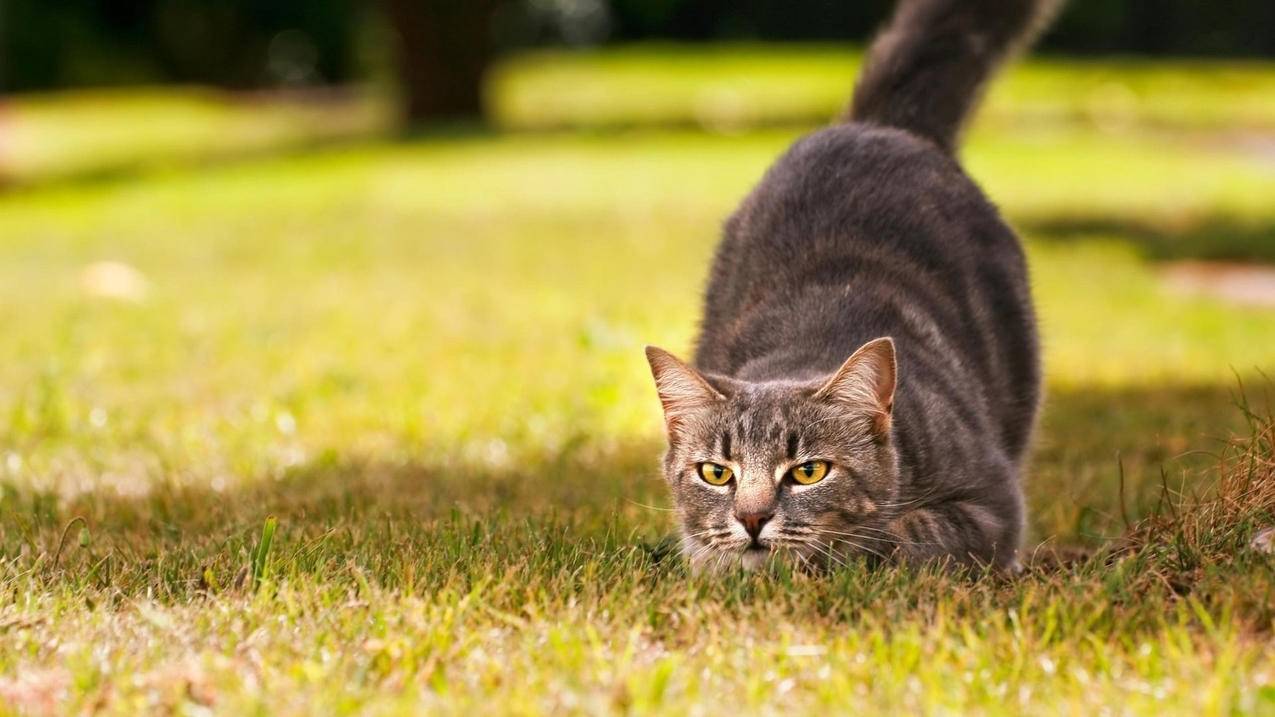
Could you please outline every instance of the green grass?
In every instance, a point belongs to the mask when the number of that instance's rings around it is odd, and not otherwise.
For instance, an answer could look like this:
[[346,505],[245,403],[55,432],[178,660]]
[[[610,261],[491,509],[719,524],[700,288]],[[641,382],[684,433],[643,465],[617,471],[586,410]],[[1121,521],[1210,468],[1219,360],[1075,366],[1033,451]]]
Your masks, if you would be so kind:
[[[824,121],[844,109],[862,57],[858,52],[839,46],[740,45],[702,46],[652,45],[583,52],[550,51],[520,56],[496,69],[490,99],[503,123],[528,127],[623,126],[675,122],[731,131],[757,124]],[[1112,132],[1138,125],[1166,129],[1249,131],[1275,128],[1275,73],[1269,64],[1208,61],[1151,61],[1135,59],[1074,60],[1033,58],[1014,68],[992,88],[983,116],[984,123],[1017,125],[1076,124]]]
[[[858,50],[841,46],[728,44],[712,46],[650,44],[585,51],[543,51],[515,55],[496,63],[491,74],[486,98],[496,127],[521,130],[581,129],[603,131],[646,126],[684,126],[731,134],[758,127],[820,125],[843,111],[861,61]],[[277,149],[296,149],[381,135],[393,125],[392,95],[376,85],[346,91],[308,94],[240,94],[192,88],[97,90],[8,98],[0,113],[0,182],[28,185],[55,180],[116,177],[136,172],[253,157]],[[1100,135],[1169,134],[1273,157],[1267,137],[1275,127],[1275,67],[1268,63],[1227,61],[1068,60],[1057,58],[1028,58],[995,83],[980,115],[980,126],[991,129],[1077,128]]]
[[[701,284],[720,220],[797,130],[753,130],[737,136],[691,129],[570,134],[504,134],[360,144],[183,169],[185,159],[92,182],[40,180],[0,201],[0,711],[352,713],[845,712],[1099,713],[1103,706],[1132,714],[1275,714],[1275,563],[1246,547],[1257,527],[1274,523],[1269,424],[1251,424],[1234,402],[1238,375],[1261,413],[1275,359],[1275,312],[1175,294],[1158,279],[1157,260],[1205,255],[1275,259],[1275,168],[1231,141],[1236,125],[1117,129],[1076,123],[984,123],[964,151],[972,172],[1026,235],[1045,342],[1049,395],[1029,484],[1032,543],[1104,549],[1102,557],[1059,568],[1042,562],[1021,579],[968,582],[928,572],[842,570],[830,576],[695,577],[653,547],[672,529],[658,470],[660,413],[640,349],[648,341],[683,351],[691,341]],[[145,278],[113,299],[84,270],[102,260],[127,263]],[[1125,520],[1154,515],[1166,485],[1190,510],[1149,522],[1121,543]],[[1088,72],[1125,72],[1122,66],[1047,64],[1059,83],[1083,83]],[[1221,471],[1216,458],[1231,436],[1258,433]],[[1192,78],[1191,67],[1139,65],[1148,76]],[[773,63],[818,75],[820,61],[780,55]],[[80,105],[45,108],[75,124]],[[533,59],[520,82],[541,82]]]
[[312,145],[368,137],[389,127],[393,115],[384,94],[365,89],[300,94],[232,93],[200,88],[169,88],[79,90],[8,98],[0,109],[0,187],[7,183],[22,185],[59,180],[109,179],[141,169],[156,170],[231,159],[250,158],[285,148],[302,149]]

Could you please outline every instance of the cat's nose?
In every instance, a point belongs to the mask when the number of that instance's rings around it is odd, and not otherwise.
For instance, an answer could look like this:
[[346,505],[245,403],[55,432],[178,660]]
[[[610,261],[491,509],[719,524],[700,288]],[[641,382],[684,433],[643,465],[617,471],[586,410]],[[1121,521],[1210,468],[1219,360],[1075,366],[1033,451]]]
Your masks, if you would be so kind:
[[756,540],[765,524],[773,517],[774,511],[770,510],[758,511],[759,510],[742,512],[737,511],[735,516],[752,539]]

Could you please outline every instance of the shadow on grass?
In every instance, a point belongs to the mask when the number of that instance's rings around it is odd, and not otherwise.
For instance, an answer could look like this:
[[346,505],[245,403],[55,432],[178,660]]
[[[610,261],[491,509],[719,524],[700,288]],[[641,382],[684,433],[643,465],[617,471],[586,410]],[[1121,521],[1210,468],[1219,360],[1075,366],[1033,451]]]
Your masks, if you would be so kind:
[[602,554],[654,543],[671,532],[663,483],[658,472],[659,445],[645,440],[629,444],[585,447],[567,453],[542,455],[519,464],[495,466],[454,461],[400,463],[328,453],[276,475],[250,477],[222,490],[190,485],[156,485],[146,494],[129,496],[107,489],[66,498],[49,492],[31,492],[0,482],[0,569],[8,558],[49,579],[64,576],[130,593],[158,588],[174,597],[199,590],[208,570],[223,585],[243,582],[242,568],[257,545],[266,517],[276,517],[279,528],[274,543],[278,564],[289,573],[349,580],[351,565],[387,586],[402,579],[402,565],[420,555],[428,565],[419,568],[435,576],[497,558],[510,563],[544,550],[561,557],[587,544]]
[[320,156],[327,152],[339,152],[354,149],[426,142],[440,143],[490,139],[504,134],[497,127],[477,122],[455,122],[435,125],[324,137],[303,137],[269,146],[221,149],[190,153],[182,156],[127,159],[82,167],[67,171],[39,174],[6,173],[0,164],[0,196],[53,189],[68,189],[125,183],[153,173],[165,172],[188,174],[306,156]]
[[1042,541],[1055,545],[1097,546],[1120,535],[1126,528],[1126,519],[1133,522],[1158,510],[1167,489],[1174,498],[1202,488],[1214,474],[1228,440],[1248,433],[1243,404],[1260,413],[1275,406],[1268,383],[1246,380],[1243,395],[1239,386],[1196,385],[1117,389],[1059,388],[1048,393],[1037,436],[1032,466],[1025,478],[1030,518],[1029,544]]
[[[325,454],[276,476],[262,476],[219,492],[205,487],[158,487],[140,498],[95,491],[67,499],[0,486],[0,552],[44,573],[59,570],[87,580],[106,580],[126,593],[153,588],[156,576],[176,595],[196,589],[208,569],[222,582],[239,580],[268,515],[278,517],[280,559],[290,572],[320,576],[356,565],[389,584],[401,578],[402,563],[413,555],[451,556],[454,570],[475,560],[462,558],[468,549],[488,559],[514,561],[538,550],[562,556],[582,548],[612,553],[658,543],[674,526],[658,467],[661,446],[650,439],[603,447],[584,447],[503,467],[465,463],[388,463],[368,457]],[[1049,397],[1027,486],[1034,542],[1046,539],[1050,545],[1096,545],[1121,533],[1124,514],[1134,520],[1154,510],[1164,486],[1186,491],[1206,480],[1225,439],[1245,427],[1233,389],[1211,386],[1166,386],[1148,389],[1056,391]],[[65,525],[81,516],[87,529],[82,536],[77,524],[63,539]],[[1123,465],[1125,505],[1119,500]]]
[[1157,221],[1138,217],[1065,215],[1030,218],[1018,222],[1026,233],[1034,238],[1055,241],[1066,241],[1082,237],[1102,236],[1131,242],[1149,259],[1162,261],[1192,259],[1275,263],[1275,220],[1245,221],[1223,215],[1210,216],[1180,221]]
[[306,155],[313,155],[387,143],[393,139],[384,137],[346,137],[338,138],[304,139],[278,146],[217,151],[178,158],[147,159],[109,163],[65,172],[29,175],[0,173],[0,196],[55,190],[88,188],[126,183],[151,174],[163,173],[190,174]]

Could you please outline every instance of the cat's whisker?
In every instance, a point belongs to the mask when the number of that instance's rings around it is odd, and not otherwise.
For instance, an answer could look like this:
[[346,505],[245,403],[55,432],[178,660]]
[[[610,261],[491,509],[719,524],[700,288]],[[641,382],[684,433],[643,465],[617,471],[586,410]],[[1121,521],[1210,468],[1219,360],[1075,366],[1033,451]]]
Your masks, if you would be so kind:
[[[696,539],[704,536],[715,537],[723,537],[731,532],[727,529],[711,527],[704,530],[684,535],[684,539]],[[710,533],[714,535],[709,536]]]
[[883,533],[879,536],[861,535],[855,535],[850,537],[857,537],[869,540],[877,540],[895,545],[926,546],[932,546],[938,544],[933,541],[912,541],[900,539],[899,537],[888,533]]
[[625,500],[632,505],[646,509],[659,512],[679,512],[674,508],[666,508],[644,504],[627,498]]
[[915,496],[909,500],[886,503],[878,503],[877,507],[882,509],[906,507],[926,502],[935,497],[938,493],[937,488],[931,488],[925,492]]
[[843,568],[848,567],[848,564],[838,557],[833,551],[830,546],[826,547],[821,543],[817,542],[807,543],[818,552],[825,556],[837,566]]
[[827,553],[823,550],[819,543],[815,542],[809,542],[804,545],[813,551],[812,555],[819,555],[827,557]]
[[[838,531],[831,529],[824,529],[824,534],[841,536],[845,536],[854,539],[862,539],[871,541],[876,540],[901,545],[935,545],[931,542],[917,542],[904,540],[900,539],[894,534],[884,530],[874,529],[880,536],[863,535],[862,533]],[[861,529],[866,528],[866,526],[855,526]]]
[[702,542],[691,554],[687,559],[693,564],[714,548],[713,542]]
[[854,525],[851,530],[867,531],[890,537],[895,537],[895,534],[887,530],[865,525]]
[[[939,486],[932,485],[924,491],[911,496],[911,500],[896,502],[893,505],[908,504],[933,498],[939,494],[940,490]],[[933,476],[926,476],[933,479]]]
[[688,554],[686,558],[688,562],[694,564],[701,553],[707,549],[708,545],[701,544]]
[[841,542],[846,544],[857,550],[871,554],[886,560],[886,556],[880,552],[852,540],[845,538],[835,538],[832,542]]
[[913,500],[888,503],[881,503],[877,504],[878,509],[882,510],[886,510],[909,507],[924,502],[927,498],[918,498]]
[[840,556],[830,547],[824,549],[829,558],[838,568],[845,569],[849,567],[849,563],[844,558]]
[[869,550],[868,546],[857,541],[867,541],[871,542],[880,541],[880,538],[849,532],[845,532],[837,531],[834,540],[847,542],[856,546],[862,549]]
[[809,567],[812,559],[811,556],[803,554],[800,550],[792,549],[789,552],[797,557],[801,562],[802,567]]
[[721,571],[723,560],[724,562],[726,558],[726,554],[724,552],[720,552],[714,557],[716,557],[713,568],[713,572],[719,572]]

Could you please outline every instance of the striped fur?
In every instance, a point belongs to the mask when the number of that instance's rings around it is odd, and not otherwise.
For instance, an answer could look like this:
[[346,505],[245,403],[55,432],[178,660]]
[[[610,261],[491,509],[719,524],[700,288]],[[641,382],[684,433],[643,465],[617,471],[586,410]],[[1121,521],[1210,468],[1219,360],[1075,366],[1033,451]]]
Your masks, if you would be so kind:
[[[728,221],[713,263],[693,368],[656,349],[649,355],[665,405],[697,407],[671,416],[665,470],[679,509],[687,553],[696,564],[758,564],[778,552],[826,565],[856,553],[879,559],[946,560],[1014,567],[1024,524],[1020,479],[1040,396],[1038,345],[1026,267],[1018,239],[956,161],[952,151],[961,125],[995,64],[1038,29],[1052,4],[1049,0],[903,0],[894,20],[873,46],[847,122],[801,138],[771,169]],[[878,337],[890,337],[890,370],[851,371],[854,380],[877,384],[828,388],[849,355]],[[795,486],[783,476],[795,461],[828,460],[834,469],[816,486]],[[704,460],[730,465],[736,476],[729,486],[709,486],[695,472]],[[740,507],[772,514],[756,540],[740,527]],[[669,387],[692,393],[666,396]]]

